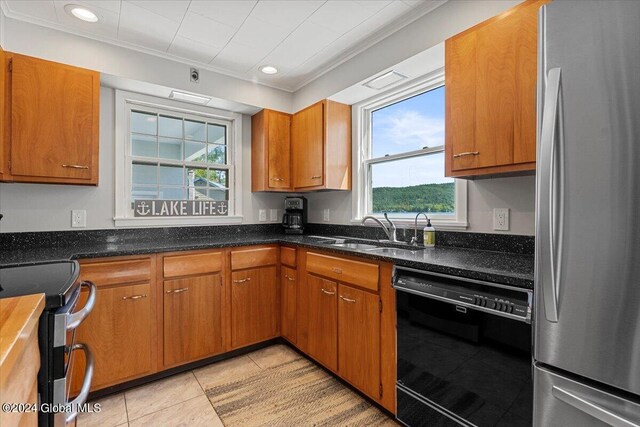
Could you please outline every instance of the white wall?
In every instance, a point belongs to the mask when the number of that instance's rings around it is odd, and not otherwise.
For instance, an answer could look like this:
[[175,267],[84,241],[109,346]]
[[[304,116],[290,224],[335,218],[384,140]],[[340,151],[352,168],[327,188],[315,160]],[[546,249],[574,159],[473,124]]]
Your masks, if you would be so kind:
[[[524,176],[522,177],[512,177],[485,179],[469,181],[468,188],[468,218],[469,226],[466,231],[473,232],[501,233],[527,235],[533,235],[535,231],[535,176]],[[305,195],[309,202],[309,222],[322,223],[323,219],[322,209],[330,208],[330,223],[349,224],[351,220],[352,210],[352,192],[324,192]],[[493,208],[510,208],[510,230],[506,232],[493,230]]]
[[443,5],[406,26],[308,84],[296,92],[293,99],[293,110],[297,111],[319,100],[329,97],[402,61],[441,43],[448,38],[521,2],[523,0],[450,0]]
[[[105,229],[114,227],[115,203],[114,171],[115,139],[114,135],[115,125],[115,90],[102,86],[100,96],[100,174],[98,187],[89,187],[70,185],[24,184],[8,183],[0,183],[0,212],[5,216],[0,222],[0,232],[41,231],[64,230],[71,229],[71,209],[85,209],[87,213],[87,229]],[[251,148],[251,128],[250,117],[243,116],[242,160],[243,168],[242,187],[244,223],[256,223],[258,218],[258,209],[278,209],[282,214],[283,196],[275,194],[254,194],[250,192],[251,174],[250,164]]]
[[5,42],[2,47],[6,50],[86,68],[126,79],[202,94],[224,100],[238,103],[290,112],[292,103],[292,93],[202,69],[199,83],[190,82],[189,75],[190,65],[84,37],[78,36],[6,17],[5,22]]

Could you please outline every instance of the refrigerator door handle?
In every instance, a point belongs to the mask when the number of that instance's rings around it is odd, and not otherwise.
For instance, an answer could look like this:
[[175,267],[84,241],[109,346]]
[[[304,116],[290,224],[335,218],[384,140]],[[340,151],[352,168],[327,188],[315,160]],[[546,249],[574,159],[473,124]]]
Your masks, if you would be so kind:
[[638,427],[638,424],[614,413],[607,409],[601,407],[585,398],[570,392],[557,386],[552,386],[552,395],[567,404],[605,423],[615,427]]
[[550,322],[558,322],[558,284],[561,268],[562,240],[562,231],[564,212],[564,187],[562,145],[561,76],[561,68],[553,68],[548,71],[546,90],[543,109],[540,142],[540,175],[541,182],[538,202],[543,219],[542,233],[547,229],[546,235],[542,234],[543,246],[548,245],[548,250],[545,257],[538,262],[548,262],[548,267],[542,269],[542,292],[546,319]]

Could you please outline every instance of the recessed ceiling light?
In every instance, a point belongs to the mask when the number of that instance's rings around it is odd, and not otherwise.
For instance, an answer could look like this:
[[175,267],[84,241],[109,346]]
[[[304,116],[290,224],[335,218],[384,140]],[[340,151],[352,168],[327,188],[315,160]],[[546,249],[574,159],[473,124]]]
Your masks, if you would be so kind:
[[270,65],[266,65],[261,68],[261,71],[266,74],[276,74],[278,71],[279,70],[275,67]]
[[93,23],[98,21],[97,15],[93,12],[85,7],[73,4],[67,4],[65,7],[65,11],[75,17],[79,19],[84,21]]
[[178,91],[173,90],[170,95],[169,98],[186,102],[203,105],[208,103],[212,99],[209,97],[203,96],[184,92]]

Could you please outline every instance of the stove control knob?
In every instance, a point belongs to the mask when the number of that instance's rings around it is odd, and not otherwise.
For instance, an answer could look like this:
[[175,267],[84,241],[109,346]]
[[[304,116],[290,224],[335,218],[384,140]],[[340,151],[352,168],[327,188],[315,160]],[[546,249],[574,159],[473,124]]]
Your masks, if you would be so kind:
[[496,302],[494,301],[488,301],[487,305],[485,305],[489,308],[494,309],[496,308]]

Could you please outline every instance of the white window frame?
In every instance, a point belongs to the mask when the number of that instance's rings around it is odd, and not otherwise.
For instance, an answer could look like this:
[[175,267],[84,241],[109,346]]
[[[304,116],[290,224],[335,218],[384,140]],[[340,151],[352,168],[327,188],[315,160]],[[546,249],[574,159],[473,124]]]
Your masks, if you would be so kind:
[[[242,134],[242,115],[237,113],[141,94],[116,90],[115,95],[115,211],[114,223],[116,227],[182,226],[236,224],[242,222],[242,160],[241,156]],[[131,208],[131,165],[132,159],[130,147],[130,118],[132,109],[167,114],[173,113],[185,118],[208,120],[213,123],[222,122],[227,126],[227,165],[221,169],[228,169],[229,212],[228,216],[200,217],[135,217]]]
[[[352,115],[352,120],[354,124],[352,137],[356,143],[353,148],[353,160],[354,196],[352,200],[352,223],[360,224],[363,217],[369,214],[371,188],[370,165],[406,158],[415,157],[437,152],[444,151],[444,147],[423,149],[391,155],[381,158],[371,159],[371,116],[374,111],[412,97],[437,88],[444,85],[444,69],[442,68],[404,85],[367,99],[353,106]],[[435,227],[447,229],[464,229],[468,227],[467,214],[467,180],[455,179],[455,202],[456,210],[455,215],[428,215]],[[415,214],[389,213],[389,217],[398,225],[405,227],[414,227]],[[381,219],[383,214],[371,214]],[[421,218],[419,226],[424,222],[424,217]]]

